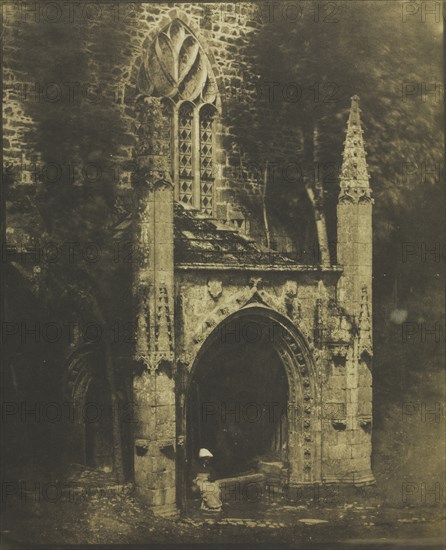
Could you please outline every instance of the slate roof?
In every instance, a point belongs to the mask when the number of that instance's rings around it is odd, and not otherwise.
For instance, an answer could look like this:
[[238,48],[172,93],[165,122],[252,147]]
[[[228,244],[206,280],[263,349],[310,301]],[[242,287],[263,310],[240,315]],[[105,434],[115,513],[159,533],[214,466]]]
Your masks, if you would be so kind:
[[[246,265],[264,265],[295,266],[298,262],[280,253],[261,245],[253,239],[240,232],[234,227],[225,225],[196,210],[185,207],[178,203],[174,204],[174,242],[175,264],[220,264],[241,266]],[[113,231],[113,238],[117,241],[126,242],[130,240],[134,222],[131,215],[127,214],[114,224]],[[11,253],[16,252],[18,260],[26,255],[28,248],[32,251],[32,244],[24,238],[16,241],[18,234],[10,236],[7,246]]]
[[281,254],[260,245],[250,238],[237,231],[236,229],[213,220],[199,212],[185,207],[177,202],[174,213],[175,249],[175,263],[203,263],[244,264],[257,264],[266,265],[270,264],[295,265],[295,261]]

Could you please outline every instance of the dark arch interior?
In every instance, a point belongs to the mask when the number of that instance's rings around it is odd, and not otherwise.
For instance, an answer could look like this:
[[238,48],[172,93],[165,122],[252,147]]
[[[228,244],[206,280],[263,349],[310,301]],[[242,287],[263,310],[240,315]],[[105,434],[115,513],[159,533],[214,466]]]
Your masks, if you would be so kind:
[[111,471],[113,462],[112,417],[111,399],[106,381],[98,378],[93,378],[89,385],[86,395],[85,406],[85,461],[87,466],[108,471]]
[[188,449],[189,463],[193,462],[201,446],[209,449],[214,456],[213,463],[218,478],[227,477],[257,470],[258,461],[281,461],[286,459],[287,447],[287,422],[288,384],[285,369],[274,345],[272,333],[266,324],[252,319],[245,319],[223,326],[199,360],[190,386],[188,404]]

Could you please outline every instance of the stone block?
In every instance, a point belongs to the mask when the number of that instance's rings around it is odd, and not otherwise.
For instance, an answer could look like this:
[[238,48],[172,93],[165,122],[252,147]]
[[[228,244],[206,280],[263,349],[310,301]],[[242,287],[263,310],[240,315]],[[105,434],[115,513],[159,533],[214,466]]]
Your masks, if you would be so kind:
[[368,460],[367,458],[363,457],[355,457],[357,458],[352,458],[348,461],[350,466],[350,469],[354,476],[356,477],[357,472],[364,469],[367,464]]
[[146,403],[150,405],[155,405],[155,390],[154,377],[148,373],[144,372],[143,374],[134,378],[133,387],[134,398],[135,402],[140,403]]
[[162,506],[175,503],[176,496],[176,492],[174,487],[163,489],[150,489],[144,492],[147,496],[149,504],[152,506]]
[[155,379],[156,391],[156,405],[175,405],[175,389],[174,380],[170,378],[163,372],[157,374]]
[[369,384],[365,386],[359,386],[358,389],[358,400],[361,402],[370,402],[372,399],[372,388]]
[[152,438],[155,431],[156,422],[155,411],[155,407],[151,406],[144,402],[140,403],[136,402],[135,413],[136,419],[137,421],[135,425],[134,432],[135,437],[144,439],[144,438],[148,439]]
[[147,474],[146,488],[150,489],[158,489],[163,490],[171,487],[175,487],[176,480],[174,467],[171,466],[169,469],[164,469],[160,471],[152,471]]
[[346,387],[347,382],[346,381],[346,376],[343,374],[339,375],[333,375],[329,377],[329,382],[328,380],[327,384],[330,388],[333,391],[340,390],[344,390]]
[[368,368],[366,364],[360,361],[358,365],[358,378],[360,381],[360,385],[371,385],[372,381],[372,375],[369,368]]
[[359,400],[358,405],[358,415],[360,415],[366,417],[372,417],[373,405],[371,400]]
[[322,466],[322,473],[323,477],[330,477],[336,476],[338,481],[342,479],[353,481],[351,459],[344,459],[324,458]]
[[162,437],[163,439],[170,438],[174,438],[176,429],[175,423],[172,419],[172,421],[163,423],[161,424],[157,424],[156,432],[158,437]]
[[165,468],[170,468],[175,459],[176,450],[175,449],[175,441],[174,437],[169,439],[160,440],[149,443],[149,451],[154,460],[155,467],[157,470],[161,470]]
[[334,459],[349,459],[351,456],[350,446],[348,445],[335,445],[333,446],[328,446],[327,451],[327,458]]
[[356,374],[357,373],[350,374],[352,373],[347,373],[346,380],[346,388],[349,389],[354,389],[358,387],[358,380]]
[[175,504],[176,500],[176,486],[172,486],[165,489],[165,503],[169,505],[170,504]]
[[351,445],[351,458],[355,459],[360,458],[365,458],[369,456],[370,454],[370,448],[368,445],[362,444],[358,444],[360,445]]
[[348,446],[350,441],[350,438],[349,431],[345,430],[346,431],[335,431],[336,435],[336,444],[339,445],[344,445]]
[[331,378],[323,389],[323,398],[322,396],[323,403],[341,402],[345,403],[346,399],[345,389],[341,387],[334,387],[330,384]]
[[323,404],[322,409],[322,415],[323,419],[330,422],[333,420],[341,419],[345,419],[347,410],[345,400],[334,402],[327,402]]
[[169,404],[167,405],[159,405],[155,407],[156,425],[157,428],[162,424],[170,423],[175,422],[175,406]]
[[258,470],[263,473],[267,476],[272,476],[279,477],[282,475],[282,471],[284,467],[282,462],[273,462],[259,461],[258,466]]
[[164,490],[154,489],[149,489],[144,491],[144,496],[145,494],[149,506],[161,506],[165,504],[165,492]]
[[333,428],[331,420],[324,420],[322,430],[323,436],[324,448],[334,445],[338,444],[338,432]]
[[346,389],[346,402],[352,404],[357,404],[358,402],[358,392],[357,388],[350,388]]
[[150,456],[141,456],[135,455],[134,461],[135,481],[136,486],[148,488],[148,481],[151,476],[152,461]]

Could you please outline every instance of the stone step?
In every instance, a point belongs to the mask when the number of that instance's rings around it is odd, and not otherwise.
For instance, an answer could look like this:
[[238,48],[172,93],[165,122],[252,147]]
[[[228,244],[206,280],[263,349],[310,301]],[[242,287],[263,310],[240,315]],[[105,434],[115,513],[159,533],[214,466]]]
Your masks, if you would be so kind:
[[264,461],[258,461],[258,467],[259,471],[269,478],[272,477],[280,478],[286,474],[286,468],[281,461],[268,462]]
[[249,483],[261,482],[265,480],[265,475],[262,473],[253,473],[249,474],[245,474],[228,478],[223,478],[218,481],[221,487],[226,487],[226,486],[238,483],[240,484]]
[[223,502],[229,501],[232,502],[251,500],[257,498],[259,494],[262,494],[266,478],[264,474],[260,473],[251,473],[218,480],[221,488],[222,498]]

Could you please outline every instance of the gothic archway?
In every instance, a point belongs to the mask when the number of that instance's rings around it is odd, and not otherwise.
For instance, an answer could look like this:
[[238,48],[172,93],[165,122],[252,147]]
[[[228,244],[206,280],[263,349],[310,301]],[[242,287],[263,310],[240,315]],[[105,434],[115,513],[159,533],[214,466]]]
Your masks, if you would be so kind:
[[[180,403],[179,434],[184,440],[185,465],[179,463],[179,491],[184,506],[188,482],[188,466],[200,446],[210,446],[216,457],[223,454],[228,461],[238,461],[236,448],[227,449],[224,445],[244,445],[244,450],[238,454],[241,461],[239,471],[249,470],[266,460],[281,461],[287,473],[286,482],[290,484],[312,483],[320,478],[320,402],[314,362],[304,338],[287,318],[268,307],[255,303],[244,307],[218,324],[202,345],[188,373]],[[228,409],[238,410],[238,438],[211,432],[224,432]],[[236,466],[231,470],[219,456],[220,477],[238,473]],[[243,421],[249,424],[253,421],[259,425],[242,428]],[[229,395],[236,396],[222,404]]]
[[107,380],[102,368],[104,361],[99,349],[87,344],[73,353],[67,362],[65,385],[65,402],[70,403],[72,414],[70,425],[71,433],[68,439],[70,448],[66,450],[67,459],[72,462],[111,472],[113,460],[112,419],[111,396]]

